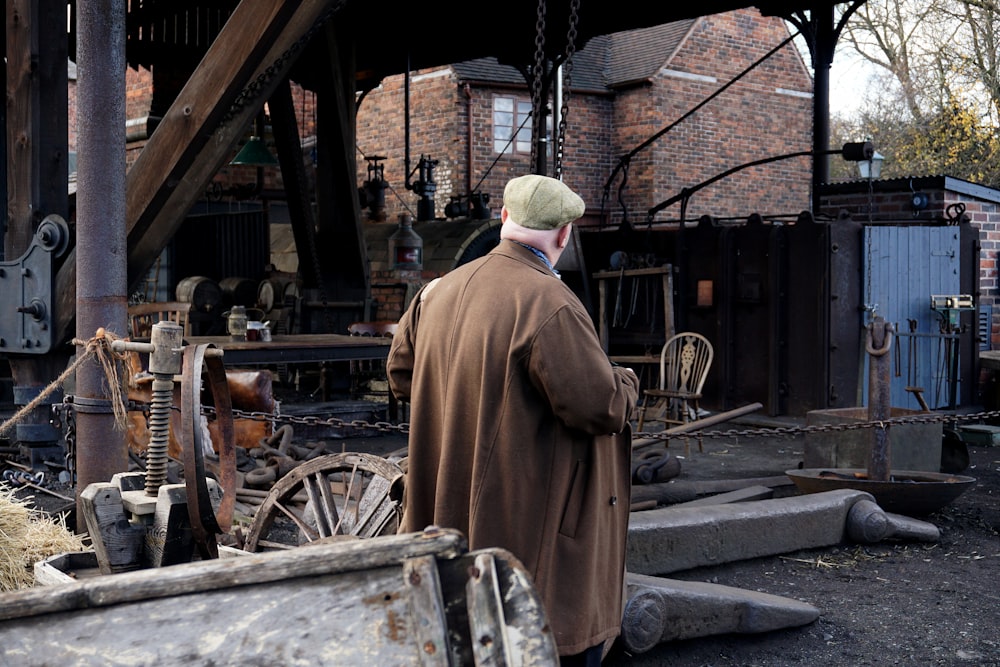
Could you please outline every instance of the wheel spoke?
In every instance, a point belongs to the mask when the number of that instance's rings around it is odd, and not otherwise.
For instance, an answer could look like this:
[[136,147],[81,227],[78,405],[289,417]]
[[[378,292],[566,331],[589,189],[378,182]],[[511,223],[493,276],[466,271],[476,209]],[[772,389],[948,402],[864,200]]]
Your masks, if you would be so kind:
[[[371,537],[395,531],[400,509],[399,503],[392,498],[391,490],[402,480],[403,472],[399,465],[377,456],[363,453],[345,453],[318,457],[296,467],[276,482],[257,511],[244,543],[244,550],[255,551],[259,548],[275,548],[276,539],[273,535],[276,520],[290,521],[299,533],[299,540],[311,541],[335,535],[349,535],[359,537]],[[302,511],[298,498],[305,496],[307,507]]]

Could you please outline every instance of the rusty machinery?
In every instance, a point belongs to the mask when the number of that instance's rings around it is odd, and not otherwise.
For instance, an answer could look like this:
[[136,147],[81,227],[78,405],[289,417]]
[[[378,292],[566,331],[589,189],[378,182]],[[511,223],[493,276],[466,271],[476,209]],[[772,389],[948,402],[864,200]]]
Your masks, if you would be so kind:
[[[86,509],[85,518],[103,574],[136,569],[146,564],[156,567],[189,561],[196,547],[202,559],[219,557],[216,536],[230,531],[234,507],[236,470],[231,401],[220,351],[208,345],[183,346],[183,328],[175,323],[164,321],[153,325],[149,344],[116,339],[111,346],[116,351],[149,354],[149,370],[153,377],[149,424],[150,434],[145,473],[120,473],[109,482],[89,484],[81,495]],[[168,443],[175,379],[179,374],[181,385],[181,427],[179,435],[183,452],[184,484],[167,484]],[[208,476],[204,456],[214,448],[206,440],[200,423],[203,370],[206,386],[211,392],[219,428],[217,481]]]
[[0,318],[0,351],[6,354],[25,354],[42,355],[48,353],[55,342],[53,338],[53,313],[55,260],[63,255],[69,246],[70,236],[69,229],[65,221],[57,215],[49,215],[39,224],[32,242],[22,256],[11,261],[0,262],[0,313],[19,313],[16,317]]

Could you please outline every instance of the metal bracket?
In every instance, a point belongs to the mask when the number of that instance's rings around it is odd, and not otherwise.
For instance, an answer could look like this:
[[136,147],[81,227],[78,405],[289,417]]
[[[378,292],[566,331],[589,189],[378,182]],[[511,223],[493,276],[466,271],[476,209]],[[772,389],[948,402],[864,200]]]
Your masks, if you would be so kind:
[[18,259],[7,262],[0,262],[0,354],[47,354],[52,345],[54,286],[54,258],[61,256],[69,246],[69,229],[67,224],[59,215],[49,215],[41,222],[27,251]]

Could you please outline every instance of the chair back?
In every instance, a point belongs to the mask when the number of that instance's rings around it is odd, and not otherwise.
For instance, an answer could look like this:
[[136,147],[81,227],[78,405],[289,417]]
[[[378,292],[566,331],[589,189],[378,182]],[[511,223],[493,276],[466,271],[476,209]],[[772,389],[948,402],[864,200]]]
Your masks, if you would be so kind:
[[174,322],[183,328],[183,333],[185,337],[190,335],[190,326],[189,315],[192,306],[191,302],[152,302],[136,304],[128,306],[128,312],[130,335],[134,338],[150,338],[153,324],[162,321]]
[[661,351],[659,388],[683,395],[700,395],[709,372],[714,355],[713,345],[703,335],[693,332],[680,332],[667,340]]

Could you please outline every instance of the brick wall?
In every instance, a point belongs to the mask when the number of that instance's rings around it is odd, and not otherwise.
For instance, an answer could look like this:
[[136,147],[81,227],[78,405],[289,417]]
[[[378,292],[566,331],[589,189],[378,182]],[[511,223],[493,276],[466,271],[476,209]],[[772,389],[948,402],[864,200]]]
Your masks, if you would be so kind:
[[[812,80],[796,48],[789,45],[722,92],[657,141],[651,154],[645,157],[643,170],[651,170],[654,176],[637,175],[647,188],[636,193],[637,207],[645,209],[738,165],[769,157],[812,149]],[[789,35],[781,19],[761,17],[753,10],[707,16],[700,20],[678,53],[653,82],[651,94],[661,112],[658,119],[645,119],[638,138],[671,124],[710,97]],[[812,158],[801,157],[743,170],[691,195],[686,216],[745,217],[754,211],[762,214],[797,213],[810,207]],[[680,213],[678,205],[661,211],[657,219],[676,219]],[[635,136],[621,142],[622,151],[628,150]],[[635,96],[635,105],[641,105],[641,94]],[[631,113],[642,115],[641,107]]]
[[[604,187],[618,159],[676,121],[788,36],[782,20],[747,10],[702,18],[676,55],[651,82],[600,96],[571,90],[562,177],[583,196],[593,219],[604,213],[608,222],[616,226],[623,214],[618,202],[620,177],[606,194]],[[630,161],[624,198],[631,221],[644,220],[650,207],[688,187],[741,163],[811,148],[812,106],[810,73],[791,44]],[[422,153],[441,161],[435,174],[438,185],[436,215],[441,218],[450,196],[464,195],[474,188],[489,195],[494,216],[499,214],[504,184],[512,177],[532,170],[528,155],[505,155],[497,159],[492,143],[492,105],[495,94],[529,96],[528,87],[466,85],[448,68],[411,74],[411,170]],[[697,193],[691,200],[688,216],[745,217],[752,212],[796,214],[810,207],[811,159],[801,158],[746,170]],[[391,187],[386,218],[392,222],[407,207],[416,212],[416,195],[405,190],[403,76],[384,79],[382,86],[368,94],[358,110],[358,145],[362,155],[387,155],[384,174]],[[358,183],[366,179],[366,163],[359,154]],[[680,211],[675,207],[660,215],[675,218]]]

